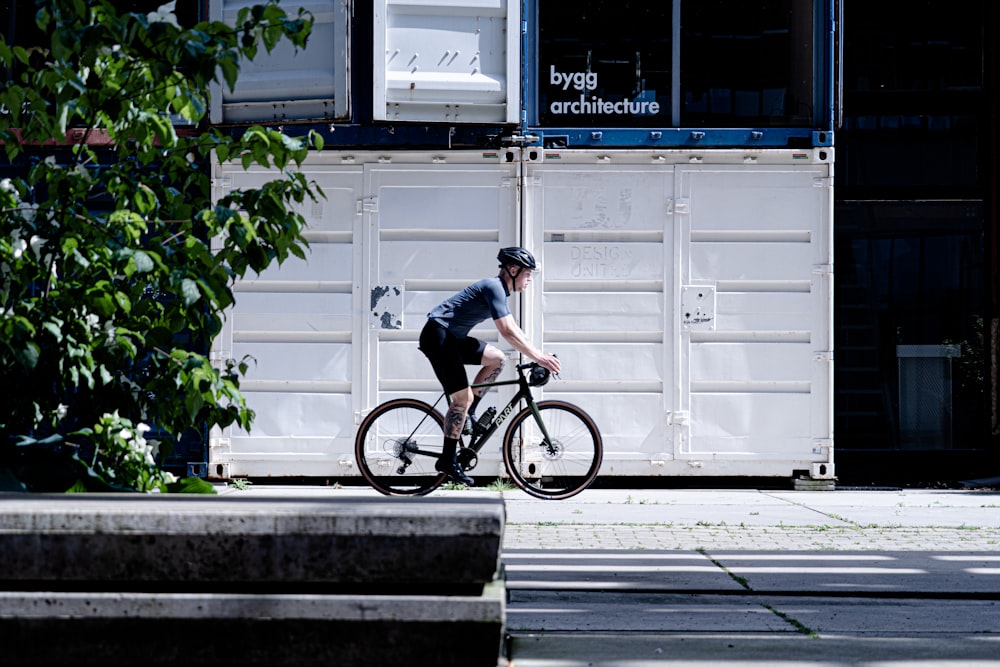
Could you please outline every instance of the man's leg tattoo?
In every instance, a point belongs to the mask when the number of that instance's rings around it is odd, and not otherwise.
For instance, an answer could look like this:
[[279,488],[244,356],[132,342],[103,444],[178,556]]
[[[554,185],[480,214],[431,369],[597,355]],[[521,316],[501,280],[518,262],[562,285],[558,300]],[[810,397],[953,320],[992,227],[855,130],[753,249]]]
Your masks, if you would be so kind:
[[[498,366],[494,368],[492,372],[482,379],[482,383],[489,383],[493,382],[498,378],[504,367],[504,363],[502,361]],[[481,387],[476,390],[478,396],[485,394],[489,387]]]
[[456,439],[460,437],[464,424],[464,416],[461,411],[451,407],[446,414],[445,423],[445,437],[455,438]]

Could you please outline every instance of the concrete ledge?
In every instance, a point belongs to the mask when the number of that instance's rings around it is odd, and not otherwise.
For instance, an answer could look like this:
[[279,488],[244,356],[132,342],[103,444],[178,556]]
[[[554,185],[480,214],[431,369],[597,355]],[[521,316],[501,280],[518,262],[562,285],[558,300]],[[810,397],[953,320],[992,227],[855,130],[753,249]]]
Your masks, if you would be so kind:
[[497,665],[503,639],[504,586],[498,581],[477,597],[335,596],[103,593],[0,593],[0,635],[18,639],[6,643],[0,661],[4,665],[268,665],[335,665],[339,666],[412,665],[416,660],[439,666]]
[[503,497],[397,499],[333,495],[329,498],[84,495],[51,496],[0,495],[0,636],[11,638],[0,652],[0,665],[177,665],[276,665],[401,666],[429,659],[435,666],[496,667],[502,647],[506,590],[500,575],[500,553],[505,517]]
[[504,520],[503,498],[432,498],[410,499],[356,497],[308,499],[106,495],[33,496],[9,494],[0,496],[0,552],[5,556],[0,581],[109,582],[171,582],[175,590],[203,590],[205,586],[244,584],[253,585],[305,583],[335,586],[464,586],[491,582],[498,572]]

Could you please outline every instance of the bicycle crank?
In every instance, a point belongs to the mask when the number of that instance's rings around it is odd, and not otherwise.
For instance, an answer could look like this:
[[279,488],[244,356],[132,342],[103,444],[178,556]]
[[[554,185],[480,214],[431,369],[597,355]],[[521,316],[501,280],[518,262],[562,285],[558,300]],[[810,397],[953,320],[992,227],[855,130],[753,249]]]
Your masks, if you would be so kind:
[[470,448],[460,448],[457,453],[457,463],[466,471],[474,469],[478,463],[478,457],[476,452]]

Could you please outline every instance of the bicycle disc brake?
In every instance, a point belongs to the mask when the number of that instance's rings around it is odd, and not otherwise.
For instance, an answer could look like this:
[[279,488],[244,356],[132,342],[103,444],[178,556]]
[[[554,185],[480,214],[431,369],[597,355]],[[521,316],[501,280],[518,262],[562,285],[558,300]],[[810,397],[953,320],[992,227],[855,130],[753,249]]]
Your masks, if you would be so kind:
[[542,457],[548,460],[556,460],[562,457],[564,450],[562,443],[558,441],[551,441],[547,442],[542,442],[540,446]]

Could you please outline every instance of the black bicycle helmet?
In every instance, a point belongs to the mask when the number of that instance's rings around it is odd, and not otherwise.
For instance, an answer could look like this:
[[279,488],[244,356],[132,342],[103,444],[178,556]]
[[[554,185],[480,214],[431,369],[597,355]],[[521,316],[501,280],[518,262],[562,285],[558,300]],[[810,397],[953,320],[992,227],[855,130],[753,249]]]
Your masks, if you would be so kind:
[[533,270],[538,268],[535,259],[531,253],[522,247],[507,247],[501,249],[498,254],[497,258],[501,266],[507,266],[514,265]]

